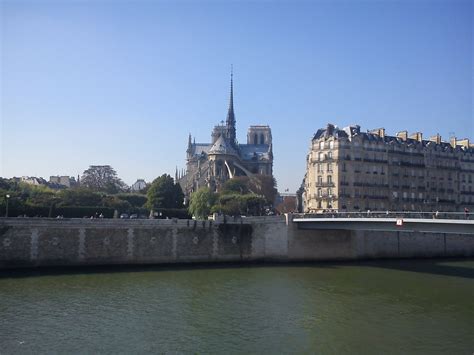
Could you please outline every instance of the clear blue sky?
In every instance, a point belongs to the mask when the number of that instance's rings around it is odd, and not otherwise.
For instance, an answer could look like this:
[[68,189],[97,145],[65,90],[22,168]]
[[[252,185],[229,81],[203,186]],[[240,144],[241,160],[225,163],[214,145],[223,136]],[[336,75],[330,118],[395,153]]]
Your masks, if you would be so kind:
[[230,64],[234,65],[234,98],[238,140],[245,143],[247,127],[252,124],[269,124],[272,129],[274,145],[274,172],[280,191],[298,189],[305,172],[305,159],[313,132],[330,122],[342,126],[358,124],[365,130],[384,126],[389,135],[403,130],[424,132],[425,137],[439,133],[446,139],[454,132],[457,137],[474,139],[473,56],[473,2],[458,0],[428,1],[148,1],[2,1],[1,5],[1,154],[0,177],[25,176],[79,175],[91,164],[108,164],[115,168],[121,178],[130,185],[139,177],[150,181],[165,172],[174,176],[175,167],[185,167],[185,151],[189,132],[200,142],[209,142],[212,126],[225,119],[228,104]]

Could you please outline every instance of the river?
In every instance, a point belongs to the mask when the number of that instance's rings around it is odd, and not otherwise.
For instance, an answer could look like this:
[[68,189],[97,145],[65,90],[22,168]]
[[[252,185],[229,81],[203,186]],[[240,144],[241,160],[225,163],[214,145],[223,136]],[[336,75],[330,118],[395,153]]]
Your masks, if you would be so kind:
[[60,270],[56,269],[5,271],[0,273],[0,354],[37,353],[208,353],[224,354],[235,353],[271,354],[280,353],[354,353],[363,354],[412,353],[473,354],[474,347],[474,259],[464,260],[403,260],[356,263],[334,263],[205,267],[115,267]]

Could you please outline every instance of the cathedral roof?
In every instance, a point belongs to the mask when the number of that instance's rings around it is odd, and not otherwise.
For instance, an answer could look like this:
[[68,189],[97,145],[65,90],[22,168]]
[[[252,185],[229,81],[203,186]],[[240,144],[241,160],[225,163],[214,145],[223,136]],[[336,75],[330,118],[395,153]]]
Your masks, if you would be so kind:
[[259,160],[264,159],[268,159],[270,158],[269,153],[269,145],[265,144],[264,145],[244,144],[240,144],[239,146],[241,153],[241,158],[244,160],[252,160],[256,158]]
[[221,135],[212,146],[210,150],[209,149],[209,154],[222,154],[233,155],[237,155],[236,151],[235,150],[229,142]]

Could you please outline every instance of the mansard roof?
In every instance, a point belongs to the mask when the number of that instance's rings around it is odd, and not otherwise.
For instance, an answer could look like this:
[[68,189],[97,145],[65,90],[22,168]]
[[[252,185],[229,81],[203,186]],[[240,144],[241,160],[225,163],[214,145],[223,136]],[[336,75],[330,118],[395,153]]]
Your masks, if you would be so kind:
[[[317,130],[313,137],[313,140],[332,137],[337,138],[347,138],[351,140],[354,138],[359,139],[363,141],[402,145],[410,147],[426,147],[438,149],[442,151],[452,151],[455,149],[465,152],[470,153],[474,152],[472,145],[470,147],[458,145],[454,148],[451,143],[442,141],[438,143],[431,140],[420,140],[410,137],[391,136],[383,134],[379,134],[372,131],[365,132],[361,132],[359,125],[349,126],[341,129],[332,124],[328,124],[326,128],[322,128]],[[381,131],[385,131],[382,128]]]

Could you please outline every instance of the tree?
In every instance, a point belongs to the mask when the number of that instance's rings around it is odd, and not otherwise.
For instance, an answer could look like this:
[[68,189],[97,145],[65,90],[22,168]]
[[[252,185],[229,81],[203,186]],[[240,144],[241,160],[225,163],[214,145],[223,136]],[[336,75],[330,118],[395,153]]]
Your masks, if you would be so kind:
[[81,178],[81,185],[85,186],[94,191],[97,191],[111,193],[117,193],[124,190],[126,186],[120,178],[118,178],[116,171],[109,165],[90,165],[89,169],[85,170]]
[[249,190],[254,193],[258,195],[262,195],[265,199],[267,203],[272,204],[274,203],[278,192],[277,189],[277,184],[275,178],[272,176],[266,175],[262,175],[258,174],[253,176],[250,180],[249,185]]
[[66,189],[62,190],[57,194],[60,200],[59,205],[62,206],[97,206],[101,205],[102,201],[102,196],[98,193],[85,188],[79,188],[77,189]]
[[222,194],[233,193],[245,194],[249,192],[249,178],[245,176],[238,176],[228,180],[223,184],[221,191]]
[[183,208],[184,195],[181,188],[179,184],[175,184],[174,180],[171,176],[167,174],[163,174],[163,175],[155,179],[152,183],[147,193],[148,203],[147,201],[147,206],[149,209],[170,208]]
[[211,209],[215,203],[217,196],[207,187],[202,187],[196,191],[197,192],[192,193],[188,209],[189,213],[194,216],[200,219],[205,219],[210,215]]
[[122,194],[117,194],[116,197],[122,200],[126,201],[133,207],[143,207],[147,201],[147,199],[146,195],[140,194],[134,193],[136,194],[128,193],[120,193]]

